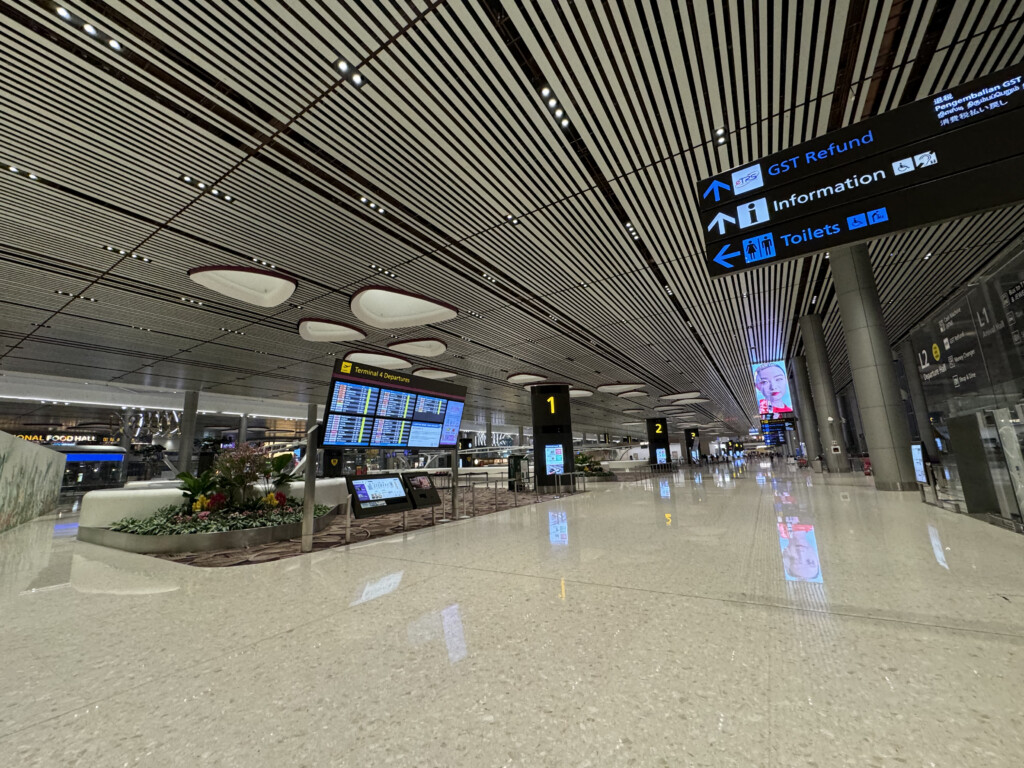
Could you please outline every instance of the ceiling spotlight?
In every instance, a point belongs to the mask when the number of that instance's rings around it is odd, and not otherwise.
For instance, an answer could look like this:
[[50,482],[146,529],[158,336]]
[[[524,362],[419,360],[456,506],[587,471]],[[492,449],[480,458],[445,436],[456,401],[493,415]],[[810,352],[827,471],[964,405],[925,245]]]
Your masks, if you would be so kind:
[[358,87],[362,86],[364,82],[362,77],[359,73],[352,76],[352,83]]
[[199,189],[204,189],[206,188],[206,184],[202,182],[199,182],[197,186],[198,186]]
[[216,196],[218,196],[220,195],[220,191],[219,190],[215,188],[216,189],[211,190],[211,193]]
[[233,202],[233,197],[229,195],[225,195],[223,199],[228,202]]
[[28,178],[32,180],[36,180],[39,178],[34,173],[30,173],[28,177]]
[[717,139],[717,143],[720,145],[724,144],[726,140],[725,139],[724,137],[720,137]]
[[56,10],[57,15],[66,20],[71,20],[71,15],[69,11],[62,7],[58,7]]
[[9,166],[9,168],[10,172],[14,173],[18,173],[18,168],[15,166]]
[[364,204],[368,202],[367,198],[365,197],[361,197],[360,200]]
[[720,137],[724,136],[725,132],[725,129],[720,127],[716,131],[716,136]]
[[557,109],[554,114],[556,118],[561,118],[564,114],[563,110],[559,109]]
[[186,183],[191,183],[192,181],[191,177],[189,176],[184,176],[183,179]]
[[121,44],[115,40],[109,40],[109,46],[116,51],[120,51],[122,48]]
[[926,260],[930,258],[932,254],[930,252],[926,254],[924,258],[926,259]]
[[554,109],[557,105],[557,100],[554,98],[550,98],[547,102],[548,106]]
[[546,98],[550,96],[551,92],[549,88],[546,87],[542,89],[541,93],[544,98]]
[[350,66],[347,62],[343,60],[339,60],[337,64],[337,68],[344,73],[349,71]]
[[97,34],[97,30],[90,24],[85,24],[83,27],[83,31],[84,31],[91,36],[95,36]]
[[561,124],[563,128],[569,126],[569,120],[567,119],[561,119]]

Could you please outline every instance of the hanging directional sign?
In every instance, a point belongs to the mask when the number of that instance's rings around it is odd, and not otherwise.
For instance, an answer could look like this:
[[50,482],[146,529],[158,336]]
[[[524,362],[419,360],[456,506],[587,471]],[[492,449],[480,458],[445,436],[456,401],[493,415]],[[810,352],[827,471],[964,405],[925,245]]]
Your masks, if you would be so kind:
[[1024,63],[851,126],[701,182],[699,187],[700,219],[707,248],[709,274],[716,277],[978,212],[1024,201]]

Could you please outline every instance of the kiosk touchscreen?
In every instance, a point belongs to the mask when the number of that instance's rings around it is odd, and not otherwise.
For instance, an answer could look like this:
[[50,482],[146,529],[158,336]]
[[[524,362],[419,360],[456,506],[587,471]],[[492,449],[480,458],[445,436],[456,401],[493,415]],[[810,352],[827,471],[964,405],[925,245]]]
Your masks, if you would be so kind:
[[425,472],[416,472],[414,473],[403,473],[402,477],[409,491],[409,496],[413,506],[418,509],[440,506],[441,502],[439,494],[433,484],[430,476]]
[[357,517],[371,516],[409,509],[413,507],[401,477],[397,474],[349,476],[347,480],[353,503],[353,514]]

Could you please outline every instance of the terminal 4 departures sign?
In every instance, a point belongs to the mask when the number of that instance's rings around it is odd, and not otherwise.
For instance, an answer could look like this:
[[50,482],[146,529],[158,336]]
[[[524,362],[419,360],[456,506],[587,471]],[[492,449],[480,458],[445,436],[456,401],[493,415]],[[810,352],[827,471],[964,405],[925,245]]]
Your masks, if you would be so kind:
[[716,277],[994,208],[1024,201],[1024,63],[834,132],[701,182],[698,191],[709,273]]

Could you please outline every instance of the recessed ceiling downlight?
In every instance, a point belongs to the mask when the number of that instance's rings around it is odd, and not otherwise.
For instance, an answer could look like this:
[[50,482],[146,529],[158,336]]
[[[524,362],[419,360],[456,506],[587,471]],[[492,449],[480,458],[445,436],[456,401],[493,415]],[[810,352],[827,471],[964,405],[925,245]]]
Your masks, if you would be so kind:
[[369,286],[355,293],[350,300],[350,307],[353,314],[363,322],[376,328],[390,329],[438,323],[453,319],[458,316],[458,310],[453,306],[418,295],[383,286]]
[[298,321],[298,333],[304,340],[315,342],[338,342],[355,341],[364,339],[366,334],[356,327],[342,323],[319,318],[303,318]]
[[522,385],[535,383],[545,381],[546,377],[541,375],[526,373],[517,373],[506,377],[509,383]]
[[445,379],[452,378],[458,375],[456,372],[440,369],[430,368],[418,368],[413,371],[414,375],[430,379]]
[[408,354],[423,357],[433,357],[441,355],[445,353],[447,349],[447,345],[442,341],[438,339],[426,338],[428,339],[414,339],[396,342],[388,344],[388,348],[393,351],[403,354]]
[[411,367],[412,363],[408,360],[394,355],[369,351],[355,351],[347,354],[344,359],[346,361],[380,368],[395,369],[403,369]]
[[606,384],[597,387],[597,391],[604,393],[615,394],[635,390],[644,386],[642,383],[618,383],[616,384]]
[[296,280],[284,276],[279,273],[245,267],[229,266],[212,266],[192,269],[188,271],[189,278],[199,284],[225,296],[247,303],[267,308],[276,306],[287,300],[293,293],[298,284]]

